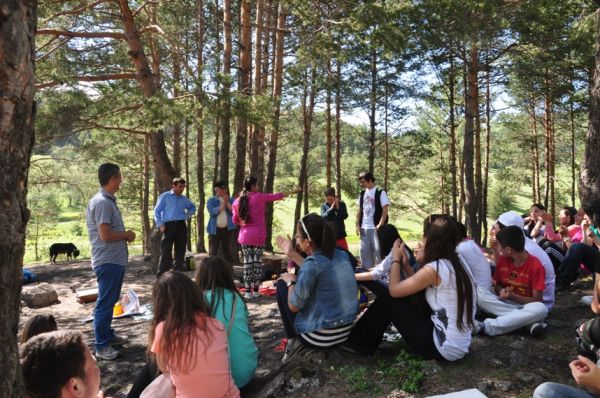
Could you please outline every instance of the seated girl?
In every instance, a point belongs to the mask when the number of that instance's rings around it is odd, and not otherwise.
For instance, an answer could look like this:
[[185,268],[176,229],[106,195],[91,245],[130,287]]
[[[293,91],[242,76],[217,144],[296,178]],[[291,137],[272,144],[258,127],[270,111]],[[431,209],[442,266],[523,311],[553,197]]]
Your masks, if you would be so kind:
[[[394,245],[389,287],[389,295],[378,296],[353,328],[345,347],[355,352],[370,354],[377,349],[390,322],[395,326],[411,350],[427,359],[438,359],[452,361],[460,359],[468,352],[471,340],[471,333],[474,323],[476,296],[473,280],[467,268],[462,265],[455,251],[459,238],[456,221],[448,215],[438,215],[435,218],[425,218],[422,246],[415,250],[417,263],[424,264],[416,273],[411,267],[402,245]],[[425,290],[426,300],[432,312],[423,311],[414,306],[410,297]],[[406,279],[401,276],[401,271],[407,274]]]
[[[388,291],[389,274],[393,261],[392,248],[397,242],[402,243],[402,239],[399,234],[395,226],[391,224],[384,224],[377,232],[380,245],[381,256],[384,260],[368,271],[362,268],[356,269],[355,279],[369,289],[374,295],[379,295]],[[417,264],[412,251],[406,244],[404,248],[412,268],[416,270]]]
[[231,375],[229,363],[226,326],[209,316],[210,308],[204,299],[200,289],[186,274],[171,271],[163,274],[157,281],[153,289],[153,304],[154,316],[151,322],[149,337],[149,351],[155,355],[160,370],[164,373],[168,373],[177,393],[177,397],[185,398],[190,397],[239,397],[240,395]]
[[253,376],[257,365],[258,350],[248,326],[248,311],[245,303],[235,286],[232,267],[220,256],[210,256],[203,259],[196,273],[195,280],[203,293],[204,297],[210,308],[210,315],[224,324],[227,329],[229,345],[229,354],[232,376],[237,387],[241,388],[247,384]]
[[544,217],[546,209],[544,205],[538,203],[534,203],[530,209],[529,216],[524,218],[524,229],[526,236],[534,240],[538,243],[544,238],[545,228],[545,222]]
[[[304,259],[297,275],[287,273],[282,275],[276,284],[278,304],[288,341],[282,362],[286,362],[305,346],[320,348],[332,347],[346,341],[358,310],[357,289],[353,267],[347,252],[336,248],[336,234],[334,224],[327,222],[316,214],[309,214],[298,220],[295,241],[308,256]],[[293,257],[295,252],[291,243],[282,238],[278,238],[286,255]]]

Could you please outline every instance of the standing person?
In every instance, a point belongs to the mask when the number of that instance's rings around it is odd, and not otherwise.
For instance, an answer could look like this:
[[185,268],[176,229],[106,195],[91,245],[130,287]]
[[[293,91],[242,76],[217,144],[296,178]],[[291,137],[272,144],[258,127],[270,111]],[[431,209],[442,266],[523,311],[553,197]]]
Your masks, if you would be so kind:
[[195,206],[183,193],[186,186],[186,181],[182,178],[177,177],[172,180],[172,189],[161,194],[154,209],[154,218],[157,226],[163,234],[161,245],[161,255],[159,267],[158,276],[167,271],[172,267],[173,257],[172,258],[173,246],[175,246],[175,269],[180,271],[184,270],[184,261],[187,239],[187,228],[186,221],[193,216],[196,210]]
[[261,260],[266,239],[265,209],[266,203],[283,199],[284,197],[299,191],[295,190],[290,192],[270,193],[263,193],[258,191],[258,185],[256,177],[245,177],[243,190],[240,195],[233,203],[233,222],[240,226],[238,240],[242,249],[244,265],[244,282],[246,290],[245,295],[246,299],[260,297],[259,288],[261,281],[262,273]]
[[209,255],[218,255],[220,247],[224,258],[231,264],[235,263],[232,253],[232,247],[233,231],[235,228],[232,218],[232,206],[234,199],[229,195],[227,182],[220,180],[214,184],[214,196],[208,199],[206,206],[210,216],[206,231],[209,235]]
[[124,336],[117,336],[111,326],[114,306],[119,298],[128,259],[128,252],[127,243],[135,241],[136,234],[130,230],[126,231],[121,214],[117,206],[115,194],[119,189],[122,182],[122,178],[118,164],[105,163],[99,167],[98,176],[101,187],[99,191],[90,201],[86,210],[86,220],[91,247],[92,267],[97,279],[98,291],[93,323],[95,338],[96,357],[107,360],[114,360],[120,353],[111,346],[124,344],[128,339]]
[[154,316],[151,322],[149,334],[149,350],[154,356],[161,371],[169,376],[179,398],[211,398],[216,397],[235,398],[240,396],[238,388],[234,384],[230,369],[226,326],[216,319],[210,317],[210,309],[199,287],[184,273],[172,271],[163,274],[156,282],[152,291]]
[[347,242],[345,238],[347,236],[344,221],[348,216],[346,204],[337,197],[336,194],[335,188],[329,187],[324,193],[326,200],[321,206],[321,216],[328,221],[334,222],[336,226],[336,245],[348,251],[349,249]]
[[[346,346],[348,350],[359,353],[372,354],[382,341],[384,334],[390,322],[394,324],[410,349],[424,358],[454,361],[463,358],[469,350],[476,306],[476,291],[469,269],[461,263],[456,251],[459,238],[456,222],[452,217],[445,215],[425,218],[422,244],[415,252],[417,262],[424,265],[416,272],[412,269],[402,243],[395,244],[392,250],[393,256],[389,286],[389,295],[379,295],[369,307],[353,328]],[[423,290],[430,311],[414,305],[410,298]]]
[[362,267],[368,270],[381,261],[380,249],[377,235],[377,231],[380,227],[388,222],[388,207],[390,203],[385,191],[378,188],[375,184],[375,179],[371,172],[361,172],[359,176],[359,182],[362,190],[359,197],[358,202],[359,207],[356,220],[356,231],[360,238],[360,255]]

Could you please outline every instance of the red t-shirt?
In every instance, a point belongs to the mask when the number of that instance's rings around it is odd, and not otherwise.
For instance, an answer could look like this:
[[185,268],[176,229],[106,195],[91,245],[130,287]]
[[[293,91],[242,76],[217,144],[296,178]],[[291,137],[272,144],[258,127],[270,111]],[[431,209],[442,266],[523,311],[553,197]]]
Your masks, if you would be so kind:
[[533,291],[543,291],[545,288],[545,269],[539,260],[535,256],[529,255],[524,264],[518,267],[515,266],[512,259],[506,256],[501,256],[497,262],[496,269],[493,278],[501,287],[512,287],[513,292],[526,297],[533,297]]

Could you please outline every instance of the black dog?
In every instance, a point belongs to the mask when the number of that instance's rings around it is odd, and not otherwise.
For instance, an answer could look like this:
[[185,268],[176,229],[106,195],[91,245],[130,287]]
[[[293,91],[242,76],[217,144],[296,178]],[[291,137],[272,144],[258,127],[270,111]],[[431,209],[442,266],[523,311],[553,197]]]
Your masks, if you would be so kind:
[[50,251],[51,263],[56,263],[56,257],[60,254],[66,254],[69,261],[73,258],[76,259],[80,253],[80,252],[74,244],[70,243],[56,243],[51,245],[49,251]]

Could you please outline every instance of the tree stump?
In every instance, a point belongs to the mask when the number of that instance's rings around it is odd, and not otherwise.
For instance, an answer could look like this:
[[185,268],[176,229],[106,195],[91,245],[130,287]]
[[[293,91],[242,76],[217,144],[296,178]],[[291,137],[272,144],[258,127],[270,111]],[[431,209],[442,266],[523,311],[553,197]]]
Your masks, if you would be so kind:
[[161,248],[162,232],[158,229],[154,228],[150,235],[150,240],[151,270],[155,275],[158,271],[161,252]]

